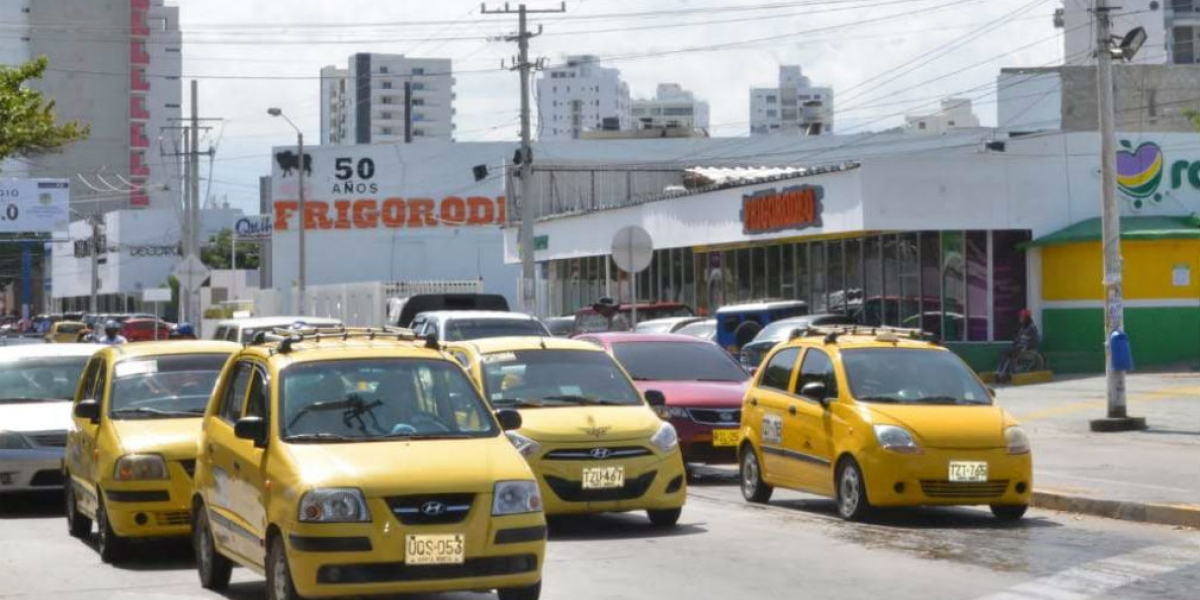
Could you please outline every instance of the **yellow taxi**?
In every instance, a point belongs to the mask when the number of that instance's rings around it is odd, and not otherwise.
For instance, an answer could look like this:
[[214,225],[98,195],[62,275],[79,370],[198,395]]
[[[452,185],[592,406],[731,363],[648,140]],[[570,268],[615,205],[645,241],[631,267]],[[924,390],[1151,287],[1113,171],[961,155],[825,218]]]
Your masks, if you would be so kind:
[[448,345],[448,349],[466,366],[493,408],[516,408],[522,416],[523,427],[507,434],[537,474],[548,515],[645,510],[652,524],[663,528],[676,525],[687,496],[685,471],[676,430],[661,419],[651,406],[666,406],[662,393],[647,390],[645,401],[626,373],[604,349],[591,343],[553,338],[515,337],[485,339]]
[[224,370],[203,420],[194,497],[194,544],[202,586],[215,591],[227,587],[234,562],[266,576],[267,597],[273,600],[323,597],[497,589],[502,600],[536,600],[540,594],[546,527],[538,487],[528,466],[503,433],[521,425],[516,411],[491,411],[460,366],[449,354],[414,341],[413,334],[364,330],[281,331],[240,351]]
[[46,341],[50,343],[76,343],[82,341],[84,337],[92,332],[85,323],[73,321],[60,321],[52,324],[46,335]]
[[191,493],[201,419],[220,371],[239,345],[225,342],[154,342],[104,347],[87,363],[75,393],[72,426],[69,431],[65,456],[66,517],[71,535],[81,538],[88,536],[95,520],[101,558],[109,563],[126,557],[131,539],[189,535]]
[[1032,465],[1029,439],[1015,419],[993,401],[992,393],[955,354],[909,330],[859,327],[833,327],[796,331],[792,340],[778,345],[763,363],[745,397],[742,415],[743,442],[739,450],[742,495],[750,502],[767,502],[776,486],[835,498],[839,515],[848,520],[863,520],[877,507],[925,505],[988,505],[999,520],[1015,520],[1023,517],[1032,496]]

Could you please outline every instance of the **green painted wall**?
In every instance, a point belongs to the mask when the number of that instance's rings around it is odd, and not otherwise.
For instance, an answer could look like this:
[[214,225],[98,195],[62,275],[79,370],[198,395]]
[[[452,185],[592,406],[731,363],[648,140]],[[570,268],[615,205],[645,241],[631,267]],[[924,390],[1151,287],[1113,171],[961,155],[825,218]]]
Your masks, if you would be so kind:
[[[1200,360],[1200,308],[1127,308],[1125,312],[1126,327],[1133,351],[1135,368],[1146,368]],[[1051,369],[1057,372],[1100,372],[1104,370],[1103,309],[1045,309],[1042,314],[1043,326],[1043,347]]]
[[1001,353],[1011,345],[1007,342],[1001,343],[974,342],[968,343],[957,343],[951,342],[944,344],[947,348],[959,355],[970,367],[978,373],[989,372],[995,372]]

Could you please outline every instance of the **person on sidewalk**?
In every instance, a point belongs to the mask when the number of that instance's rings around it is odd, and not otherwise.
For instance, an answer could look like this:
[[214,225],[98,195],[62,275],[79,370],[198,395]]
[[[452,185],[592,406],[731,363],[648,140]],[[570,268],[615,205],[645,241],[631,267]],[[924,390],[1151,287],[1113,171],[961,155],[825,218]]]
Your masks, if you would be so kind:
[[1006,383],[1011,381],[1017,357],[1027,351],[1038,351],[1040,344],[1040,335],[1035,323],[1033,322],[1030,310],[1020,310],[1019,317],[1020,327],[1010,347],[1002,355],[997,372],[997,382]]
[[628,331],[631,329],[629,321],[619,310],[619,308],[615,301],[610,297],[602,297],[596,303],[592,305],[593,310],[606,319],[606,331]]

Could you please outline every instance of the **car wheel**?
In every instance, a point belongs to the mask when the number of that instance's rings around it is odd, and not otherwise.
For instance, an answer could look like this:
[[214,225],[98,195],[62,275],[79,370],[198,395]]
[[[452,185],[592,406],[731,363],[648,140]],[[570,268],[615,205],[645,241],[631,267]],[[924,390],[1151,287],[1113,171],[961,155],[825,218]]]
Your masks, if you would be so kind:
[[866,519],[872,508],[867,497],[865,482],[862,472],[854,459],[847,457],[840,461],[837,478],[837,506],[839,515],[844,519],[850,521],[860,521]]
[[226,589],[230,581],[233,566],[231,561],[216,550],[213,536],[210,526],[206,508],[202,505],[198,505],[194,508],[193,529],[193,543],[197,567],[202,587],[209,590],[220,591]]
[[268,552],[266,573],[267,579],[267,600],[303,600],[296,590],[290,572],[284,541],[281,535],[277,535],[272,538]]
[[65,510],[69,533],[73,537],[80,539],[85,539],[90,535],[92,527],[92,520],[79,513],[73,484],[69,473],[64,477]]
[[647,515],[649,519],[654,527],[663,528],[675,527],[682,513],[682,508],[674,508],[676,509],[656,510],[647,510]]
[[993,514],[998,520],[1007,522],[1016,521],[1022,518],[1028,509],[1028,505],[991,505],[990,507]]
[[740,485],[743,497],[748,501],[754,503],[764,503],[768,502],[773,492],[773,487],[765,483],[762,476],[762,470],[755,451],[751,446],[747,445],[743,449],[740,465]]
[[120,562],[128,556],[128,541],[116,534],[111,525],[104,502],[101,501],[97,509],[96,519],[98,532],[97,544],[100,557],[103,562],[111,564]]
[[538,600],[540,597],[541,583],[540,581],[532,585],[519,588],[512,588],[498,589],[497,593],[499,600]]

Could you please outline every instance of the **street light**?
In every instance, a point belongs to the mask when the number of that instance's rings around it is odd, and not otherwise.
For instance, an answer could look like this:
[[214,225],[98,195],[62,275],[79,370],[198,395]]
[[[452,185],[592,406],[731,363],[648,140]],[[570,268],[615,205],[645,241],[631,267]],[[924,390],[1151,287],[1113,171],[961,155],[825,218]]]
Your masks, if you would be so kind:
[[271,107],[266,111],[269,115],[275,117],[281,117],[296,130],[298,151],[297,156],[298,190],[298,208],[300,224],[298,234],[298,296],[297,307],[299,315],[305,316],[306,272],[305,231],[306,209],[306,203],[304,183],[305,167],[303,134],[300,128],[295,125],[280,108]]

